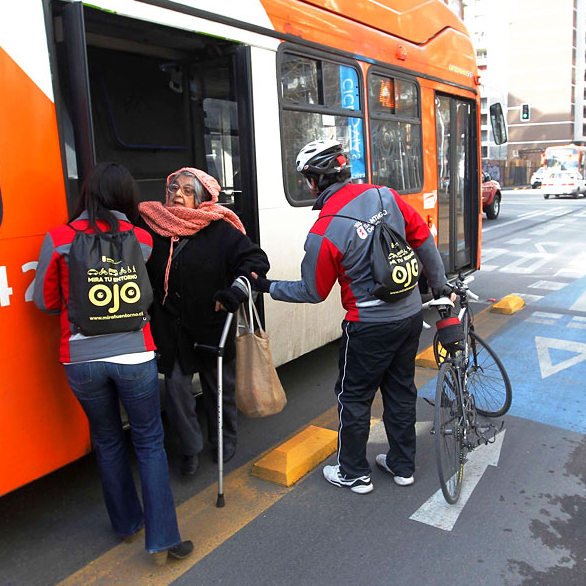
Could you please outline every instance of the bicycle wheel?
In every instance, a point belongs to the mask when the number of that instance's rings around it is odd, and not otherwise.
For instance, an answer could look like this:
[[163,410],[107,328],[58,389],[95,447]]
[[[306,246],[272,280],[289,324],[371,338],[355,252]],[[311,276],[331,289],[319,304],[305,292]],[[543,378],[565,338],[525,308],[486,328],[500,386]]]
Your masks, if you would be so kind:
[[434,428],[434,434],[436,461],[441,489],[445,499],[450,504],[454,504],[459,498],[463,478],[464,452],[463,439],[461,431],[462,417],[462,410],[459,395],[457,372],[453,365],[449,362],[444,362],[441,366],[439,371],[436,388]]
[[499,417],[503,415],[509,410],[512,400],[512,390],[509,377],[502,363],[496,354],[488,344],[474,332],[469,332],[469,349],[467,371],[467,389],[474,398],[477,411],[480,415],[488,417]]

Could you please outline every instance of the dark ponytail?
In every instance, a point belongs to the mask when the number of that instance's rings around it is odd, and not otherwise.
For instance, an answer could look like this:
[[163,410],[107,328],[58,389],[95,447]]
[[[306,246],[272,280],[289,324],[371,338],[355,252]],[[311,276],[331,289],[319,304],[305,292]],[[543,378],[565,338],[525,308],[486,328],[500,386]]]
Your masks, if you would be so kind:
[[138,187],[136,182],[126,167],[117,163],[108,162],[98,164],[90,174],[82,186],[79,203],[72,219],[76,218],[85,210],[87,211],[89,224],[94,230],[99,231],[98,220],[104,221],[109,227],[106,231],[115,232],[119,231],[119,221],[111,211],[115,210],[124,213],[133,224],[138,218],[138,204],[139,196]]

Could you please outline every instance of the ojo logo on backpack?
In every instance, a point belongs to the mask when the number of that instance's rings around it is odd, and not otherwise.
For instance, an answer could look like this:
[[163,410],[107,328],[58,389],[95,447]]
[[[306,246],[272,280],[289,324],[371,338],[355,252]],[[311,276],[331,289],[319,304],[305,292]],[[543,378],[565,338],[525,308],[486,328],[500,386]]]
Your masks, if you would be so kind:
[[148,320],[148,309],[152,301],[153,296],[142,252],[133,230],[110,233],[103,232],[90,234],[77,230],[69,255],[69,286],[70,294],[68,310],[69,318],[76,329],[85,335],[95,335],[140,330]]
[[406,241],[396,232],[382,221],[374,227],[373,239],[371,243],[371,269],[375,286],[371,294],[384,301],[391,302],[404,298],[417,286],[419,275],[419,262],[415,253]]

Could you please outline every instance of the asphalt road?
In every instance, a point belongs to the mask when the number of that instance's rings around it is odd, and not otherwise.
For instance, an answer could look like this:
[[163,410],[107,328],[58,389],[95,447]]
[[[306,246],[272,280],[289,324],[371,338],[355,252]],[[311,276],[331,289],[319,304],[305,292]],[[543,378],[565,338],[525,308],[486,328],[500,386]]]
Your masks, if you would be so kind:
[[[195,558],[154,570],[139,544],[120,544],[110,532],[101,498],[93,455],[0,499],[0,585],[90,584],[178,584],[297,585],[395,584],[580,585],[586,582],[586,393],[586,200],[558,199],[545,201],[537,190],[504,192],[500,218],[484,223],[483,266],[471,288],[482,298],[476,306],[478,329],[502,358],[513,382],[513,404],[497,443],[474,451],[465,476],[465,491],[459,507],[450,507],[439,499],[430,425],[433,410],[422,398],[418,405],[418,446],[416,484],[408,488],[398,487],[380,471],[373,469],[374,493],[362,496],[327,484],[321,475],[321,465],[289,489],[250,477],[249,469],[258,456],[311,422],[335,429],[335,403],[332,390],[337,368],[337,347],[333,343],[278,370],[290,401],[284,413],[265,420],[241,420],[240,444],[236,458],[226,466],[226,508],[215,509],[215,469],[207,453],[197,477],[187,483],[175,474],[174,443],[169,439],[174,488],[182,532],[196,542]],[[493,301],[511,292],[522,296],[528,305],[520,312],[506,318],[486,311]],[[387,449],[377,401],[368,450],[370,460]],[[417,369],[420,397],[431,396],[434,387],[433,370]],[[431,331],[422,336],[421,349],[430,344]]]

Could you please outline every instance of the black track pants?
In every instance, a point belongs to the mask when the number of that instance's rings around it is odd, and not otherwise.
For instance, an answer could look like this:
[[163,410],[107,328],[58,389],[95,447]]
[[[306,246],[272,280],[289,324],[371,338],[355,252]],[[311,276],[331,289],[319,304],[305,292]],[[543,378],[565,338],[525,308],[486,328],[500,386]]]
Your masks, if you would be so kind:
[[340,347],[339,376],[335,389],[338,402],[339,425],[338,446],[338,460],[343,474],[350,478],[368,475],[371,469],[366,458],[366,449],[370,428],[371,407],[376,391],[380,387],[384,406],[383,419],[389,444],[387,462],[396,475],[407,477],[413,475],[416,444],[415,424],[416,420],[416,388],[414,383],[415,361],[422,325],[422,314],[418,313],[401,321],[377,324],[344,321],[342,325],[343,334]]

